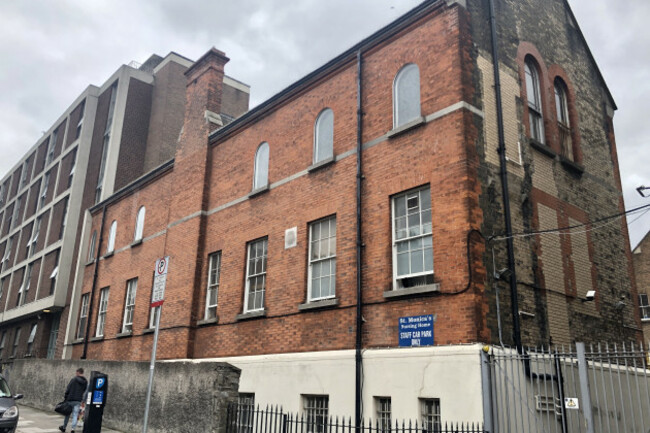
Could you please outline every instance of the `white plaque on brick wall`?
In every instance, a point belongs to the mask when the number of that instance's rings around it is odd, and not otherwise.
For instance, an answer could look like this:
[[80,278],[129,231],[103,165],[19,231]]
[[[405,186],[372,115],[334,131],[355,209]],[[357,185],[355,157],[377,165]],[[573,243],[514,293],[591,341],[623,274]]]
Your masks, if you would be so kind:
[[293,248],[293,247],[297,246],[297,227],[294,227],[289,229],[285,230],[285,249]]

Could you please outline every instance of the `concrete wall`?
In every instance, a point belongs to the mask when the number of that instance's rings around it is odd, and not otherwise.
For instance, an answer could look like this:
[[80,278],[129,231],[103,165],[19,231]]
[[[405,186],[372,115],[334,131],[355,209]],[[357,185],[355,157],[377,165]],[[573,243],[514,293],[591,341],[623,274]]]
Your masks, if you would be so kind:
[[[126,432],[140,431],[142,427],[150,363],[142,362],[59,361],[32,359],[17,361],[4,367],[3,373],[7,378],[13,393],[24,393],[23,404],[45,410],[53,410],[54,405],[63,399],[65,388],[79,366],[87,370],[85,375],[88,379],[92,370],[100,371],[109,375],[109,386],[103,422],[104,426]],[[227,363],[209,362],[200,364],[185,362],[164,362],[156,364],[149,419],[149,431],[153,433],[161,432],[225,432],[226,407],[229,403],[236,402],[240,371]]]

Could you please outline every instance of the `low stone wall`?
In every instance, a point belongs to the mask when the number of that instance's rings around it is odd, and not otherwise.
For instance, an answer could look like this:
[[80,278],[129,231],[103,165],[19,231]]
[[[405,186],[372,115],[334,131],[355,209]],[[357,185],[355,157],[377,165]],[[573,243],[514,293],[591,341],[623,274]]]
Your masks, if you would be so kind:
[[[84,367],[86,379],[90,378],[90,371],[99,371],[108,375],[109,384],[106,407],[104,412],[103,425],[124,432],[138,432],[142,431],[149,371],[149,362],[116,362],[27,359],[3,365],[3,372],[14,394],[25,394],[21,404],[44,410],[53,410],[54,405],[63,399],[66,386],[78,367]],[[149,433],[176,432],[212,432],[225,433],[226,408],[228,404],[237,400],[240,370],[227,363],[157,362],[156,366],[149,415]]]

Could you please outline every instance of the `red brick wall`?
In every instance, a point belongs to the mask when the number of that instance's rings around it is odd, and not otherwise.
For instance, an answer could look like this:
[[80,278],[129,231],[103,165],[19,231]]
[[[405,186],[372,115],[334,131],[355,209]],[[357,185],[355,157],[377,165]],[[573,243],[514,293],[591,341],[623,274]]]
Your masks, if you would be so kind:
[[[356,64],[352,57],[349,62],[246,127],[213,144],[206,156],[202,122],[201,89],[195,86],[188,91],[190,108],[173,172],[107,208],[105,238],[112,220],[118,220],[116,251],[130,244],[138,206],[147,204],[145,236],[167,229],[167,233],[101,261],[97,288],[111,286],[104,341],[89,344],[89,357],[107,359],[146,359],[150,353],[151,336],[143,332],[148,325],[152,267],[157,257],[171,256],[158,353],[159,358],[220,356],[353,348],[355,337],[356,274],[356,158],[353,154],[313,173],[304,174],[263,194],[234,203],[251,192],[255,151],[263,140],[270,145],[269,184],[305,171],[312,163],[314,120],[326,106],[334,111],[334,155],[355,150],[357,121]],[[476,175],[477,157],[473,149],[478,136],[473,114],[456,111],[406,133],[380,142],[364,152],[363,210],[364,347],[397,346],[399,316],[437,313],[436,344],[477,341],[485,336],[485,311],[480,306],[482,285],[474,284],[468,292],[468,259],[482,281],[485,271],[479,261],[482,248],[473,244],[471,258],[466,255],[467,233],[481,224]],[[395,75],[405,63],[416,63],[420,70],[422,115],[429,115],[463,100],[474,91],[467,88],[470,41],[459,36],[459,29],[468,23],[460,8],[441,9],[364,55],[363,66],[364,143],[382,136],[392,129],[392,86]],[[435,275],[443,292],[457,296],[432,295],[387,301],[382,294],[392,286],[391,196],[421,185],[431,186]],[[306,301],[309,223],[332,214],[337,218],[337,307],[327,310],[299,311],[298,306]],[[268,237],[268,263],[265,318],[241,321],[237,317],[243,310],[247,242],[262,237]],[[208,253],[223,251],[218,304],[219,323],[196,327],[196,321],[203,318]],[[127,279],[139,276],[133,337],[119,339]],[[293,226],[298,228],[298,247],[284,250],[284,232]],[[85,271],[84,292],[90,292],[92,272],[91,265]],[[94,330],[99,293],[97,289],[91,315]],[[94,215],[93,227],[99,227],[101,214]],[[81,354],[81,346],[76,346],[74,356]]]

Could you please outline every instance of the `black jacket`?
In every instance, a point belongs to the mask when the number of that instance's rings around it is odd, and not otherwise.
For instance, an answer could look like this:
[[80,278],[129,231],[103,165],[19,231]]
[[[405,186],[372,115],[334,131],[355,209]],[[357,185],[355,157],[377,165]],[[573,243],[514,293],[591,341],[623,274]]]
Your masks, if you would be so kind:
[[87,388],[88,383],[85,377],[81,376],[75,376],[69,383],[66,389],[64,397],[65,401],[82,401]]

